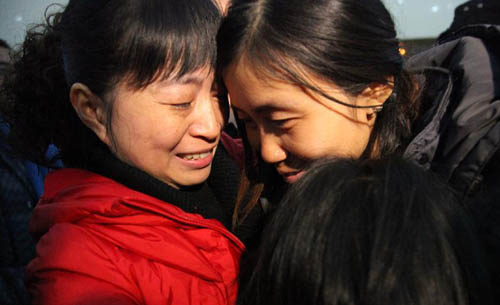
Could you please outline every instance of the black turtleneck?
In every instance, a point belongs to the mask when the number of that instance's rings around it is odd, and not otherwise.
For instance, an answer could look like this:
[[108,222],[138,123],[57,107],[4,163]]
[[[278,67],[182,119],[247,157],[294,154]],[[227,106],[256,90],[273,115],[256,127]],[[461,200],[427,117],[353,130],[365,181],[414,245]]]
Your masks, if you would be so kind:
[[212,165],[212,170],[208,180],[205,183],[187,188],[178,190],[140,170],[123,162],[110,153],[107,147],[99,147],[95,149],[93,154],[89,157],[86,169],[109,178],[132,189],[151,196],[174,205],[189,213],[194,213],[199,214],[208,219],[215,219],[219,221],[229,229],[231,228],[231,216],[233,211],[239,180],[239,171],[237,165],[229,157],[223,145],[219,144]]

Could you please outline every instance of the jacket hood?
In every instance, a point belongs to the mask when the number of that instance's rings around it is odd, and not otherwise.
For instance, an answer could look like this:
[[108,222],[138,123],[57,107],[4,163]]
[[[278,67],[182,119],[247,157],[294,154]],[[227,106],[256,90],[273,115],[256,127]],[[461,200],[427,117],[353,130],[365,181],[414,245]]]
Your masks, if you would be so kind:
[[473,187],[480,179],[480,172],[500,145],[500,65],[500,26],[488,25],[478,25],[463,28],[444,37],[438,45],[413,57],[407,65],[425,74],[426,80],[423,91],[422,104],[425,111],[417,124],[422,127],[404,152],[406,156],[416,160],[426,168],[430,168],[448,180],[458,189],[465,194],[469,193]]

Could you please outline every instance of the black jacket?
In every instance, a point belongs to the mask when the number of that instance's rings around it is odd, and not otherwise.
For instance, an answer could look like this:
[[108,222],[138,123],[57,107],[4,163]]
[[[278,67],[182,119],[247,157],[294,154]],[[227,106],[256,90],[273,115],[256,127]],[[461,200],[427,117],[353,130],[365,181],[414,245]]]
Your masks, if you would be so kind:
[[426,76],[422,99],[422,114],[414,125],[415,137],[407,147],[404,155],[445,178],[465,201],[477,221],[481,240],[485,246],[487,258],[487,266],[491,272],[493,289],[498,295],[497,300],[500,300],[500,270],[497,262],[500,258],[500,72],[500,26],[490,25],[475,25],[462,28],[441,37],[434,47],[415,56],[408,63],[409,68],[422,72]]
[[35,244],[28,231],[28,223],[34,206],[38,200],[38,195],[28,174],[28,169],[24,161],[13,158],[8,152],[2,141],[0,141],[0,304],[13,305],[29,304],[29,300],[27,292],[24,286],[24,267],[35,255]]

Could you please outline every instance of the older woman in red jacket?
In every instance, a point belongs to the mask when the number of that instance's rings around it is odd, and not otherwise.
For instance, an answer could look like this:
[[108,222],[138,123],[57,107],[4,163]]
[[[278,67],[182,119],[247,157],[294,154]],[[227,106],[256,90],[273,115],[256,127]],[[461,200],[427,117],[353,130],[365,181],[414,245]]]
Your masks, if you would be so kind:
[[218,92],[213,69],[216,51],[215,38],[221,16],[219,4],[208,0],[71,0],[64,10],[49,17],[47,23],[28,32],[21,55],[16,60],[14,74],[7,80],[2,114],[11,125],[11,144],[29,159],[42,162],[48,145],[53,143],[59,148],[62,161],[68,168],[53,171],[46,179],[45,190],[31,220],[31,230],[39,239],[36,258],[27,266],[27,285],[35,304],[233,304],[235,297],[239,257],[245,246],[226,228],[230,225],[233,201],[237,186],[238,169],[229,159],[223,146],[218,144],[227,112],[227,100]]

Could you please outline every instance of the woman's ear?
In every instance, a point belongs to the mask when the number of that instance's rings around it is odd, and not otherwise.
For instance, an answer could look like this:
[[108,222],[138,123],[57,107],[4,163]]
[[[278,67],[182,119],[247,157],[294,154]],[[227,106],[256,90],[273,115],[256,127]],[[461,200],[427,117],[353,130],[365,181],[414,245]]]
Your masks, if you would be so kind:
[[70,93],[70,100],[73,107],[81,121],[96,134],[101,141],[110,146],[110,138],[108,133],[106,111],[106,106],[101,98],[97,96],[85,85],[81,83],[75,83],[71,86]]
[[384,104],[389,98],[393,92],[393,77],[390,77],[387,83],[384,84],[376,83],[371,84],[360,93],[356,98],[356,105],[365,106],[374,106],[372,107],[364,108],[367,117],[367,121],[370,121],[376,117],[376,113],[382,111]]

